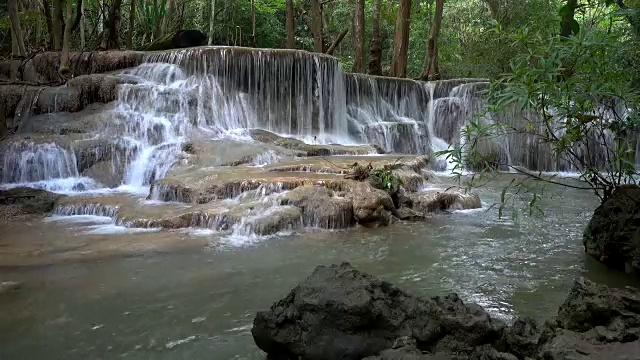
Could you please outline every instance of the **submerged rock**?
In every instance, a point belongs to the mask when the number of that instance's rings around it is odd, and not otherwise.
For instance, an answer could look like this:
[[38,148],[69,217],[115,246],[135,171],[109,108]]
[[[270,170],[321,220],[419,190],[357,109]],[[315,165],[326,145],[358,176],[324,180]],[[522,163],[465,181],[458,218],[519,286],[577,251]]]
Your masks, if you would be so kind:
[[13,281],[2,281],[4,282],[0,282],[0,295],[6,294],[7,293],[14,292],[18,290],[22,287],[22,283]]
[[601,262],[612,268],[640,274],[640,220],[640,187],[633,185],[623,185],[614,191],[611,197],[596,209],[584,232],[583,241],[586,252]]
[[5,190],[0,190],[0,205],[12,205],[17,206],[20,212],[24,214],[42,214],[52,211],[57,200],[65,195],[56,194],[45,190],[25,187],[16,188]]
[[420,350],[443,350],[461,353],[472,352],[478,346],[491,343],[499,339],[504,328],[504,323],[489,316],[480,306],[473,304],[464,304],[456,294],[428,299],[413,296],[388,283],[356,270],[347,263],[340,265],[320,266],[306,279],[295,288],[283,299],[274,304],[269,311],[258,312],[252,331],[254,339],[259,348],[274,357],[293,358],[301,357],[308,360],[359,359],[379,354],[386,349],[392,348],[397,338],[405,336],[414,338]]

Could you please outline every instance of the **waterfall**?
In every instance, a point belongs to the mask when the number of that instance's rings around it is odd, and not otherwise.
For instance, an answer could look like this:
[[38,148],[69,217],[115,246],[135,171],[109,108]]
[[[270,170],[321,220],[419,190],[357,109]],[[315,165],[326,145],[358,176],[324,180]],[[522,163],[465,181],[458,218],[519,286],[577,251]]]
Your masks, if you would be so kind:
[[4,155],[2,183],[26,183],[58,178],[78,177],[75,154],[72,152],[60,147],[53,143],[46,143],[36,144],[30,141],[23,141],[14,143],[6,150]]
[[[256,128],[318,144],[373,144],[387,152],[430,155],[434,152],[462,145],[468,140],[460,137],[460,129],[476,118],[485,123],[505,123],[517,126],[521,115],[533,116],[516,109],[500,114],[486,113],[486,100],[482,93],[489,83],[482,79],[458,79],[428,82],[344,73],[335,57],[293,50],[254,49],[231,47],[201,47],[148,54],[142,64],[122,71],[123,75],[135,79],[134,83],[118,85],[117,101],[103,115],[108,121],[104,129],[70,138],[65,134],[48,141],[30,141],[29,137],[3,145],[1,181],[3,185],[39,183],[42,188],[86,190],[94,186],[76,185],[82,175],[93,176],[98,170],[87,171],[92,165],[111,159],[110,166],[101,167],[119,175],[114,182],[121,184],[121,189],[147,192],[154,181],[164,177],[182,159],[182,144],[197,135],[199,139],[220,139],[231,136],[237,141],[250,141],[247,130]],[[544,171],[577,171],[567,159],[554,155],[549,144],[544,144],[527,135],[505,133],[481,144],[481,151],[495,155],[500,163]],[[261,166],[279,161],[280,155],[271,149],[248,158],[247,165]],[[605,151],[592,144],[587,148],[574,150],[594,164],[604,164]],[[40,91],[32,91],[21,101],[16,117],[29,116],[29,105],[37,101]],[[180,200],[185,194],[159,194],[167,191],[160,186],[153,190],[152,198]],[[440,157],[431,167],[444,171],[452,165]],[[631,143],[640,146],[634,138]]]

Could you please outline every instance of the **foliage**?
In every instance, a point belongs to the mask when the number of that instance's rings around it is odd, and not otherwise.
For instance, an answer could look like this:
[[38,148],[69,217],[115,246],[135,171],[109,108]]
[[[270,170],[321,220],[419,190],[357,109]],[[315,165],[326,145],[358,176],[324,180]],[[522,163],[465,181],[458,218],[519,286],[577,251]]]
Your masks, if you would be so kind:
[[383,165],[381,168],[374,168],[370,162],[367,166],[354,163],[351,167],[350,173],[344,178],[352,179],[358,181],[368,181],[375,187],[388,192],[392,193],[396,192],[403,183],[402,178],[395,172],[398,170],[404,165],[398,161],[393,162],[395,163]]
[[[575,36],[567,38],[541,36],[525,29],[512,36],[514,46],[524,50],[511,61],[511,70],[492,83],[486,94],[488,101],[487,113],[477,118],[461,131],[466,141],[457,148],[441,152],[436,155],[445,156],[454,163],[454,173],[467,187],[482,186],[498,170],[510,170],[526,176],[504,188],[500,203],[500,214],[507,200],[524,199],[531,211],[536,207],[544,185],[551,183],[591,190],[604,202],[620,184],[638,182],[638,174],[635,167],[636,149],[631,146],[640,130],[640,90],[638,86],[638,70],[630,65],[640,56],[637,38],[631,36],[624,27],[616,29],[614,19],[607,15],[585,27]],[[519,159],[502,159],[499,154],[489,152],[486,143],[494,143],[497,136],[502,138],[515,137],[537,151],[550,151],[559,163],[580,174],[581,183],[560,181],[557,177],[539,173],[535,174],[515,165]],[[463,168],[478,170],[473,176],[465,179]],[[588,14],[589,9],[583,8],[583,14]]]

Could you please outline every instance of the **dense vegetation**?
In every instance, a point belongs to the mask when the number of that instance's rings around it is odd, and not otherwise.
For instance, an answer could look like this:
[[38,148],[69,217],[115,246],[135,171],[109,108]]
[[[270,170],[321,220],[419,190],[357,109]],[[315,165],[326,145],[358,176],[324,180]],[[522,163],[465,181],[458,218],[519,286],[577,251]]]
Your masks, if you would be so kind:
[[[372,40],[379,40],[382,70],[386,75],[391,71],[397,20],[402,6],[410,21],[407,57],[407,77],[422,77],[430,34],[437,38],[438,73],[429,77],[485,77],[494,78],[510,69],[511,60],[526,49],[522,43],[513,41],[512,36],[527,29],[527,37],[549,39],[560,34],[562,18],[568,16],[567,5],[572,5],[570,26],[581,31],[602,30],[614,35],[620,43],[627,42],[633,31],[638,32],[637,10],[640,4],[637,0],[477,0],[423,0],[419,1],[355,0],[302,1],[298,0],[187,0],[70,0],[72,16],[67,20],[66,0],[10,0],[0,5],[0,42],[5,56],[10,55],[12,44],[10,9],[16,7],[26,52],[59,48],[65,23],[73,23],[70,38],[71,50],[91,50],[99,48],[138,48],[152,40],[180,29],[198,29],[208,34],[213,44],[235,45],[274,48],[292,47],[287,40],[287,4],[290,3],[294,47],[314,51],[314,40],[322,39],[324,52],[342,33],[346,35],[333,52],[347,68],[362,71],[371,69],[371,48],[379,48]],[[373,37],[375,14],[379,16],[379,37]],[[14,54],[20,53],[14,36]],[[314,36],[316,28],[320,30],[321,36]],[[321,21],[315,21],[319,9]],[[442,17],[440,22],[437,15],[439,9]],[[106,33],[110,29],[115,35]]]

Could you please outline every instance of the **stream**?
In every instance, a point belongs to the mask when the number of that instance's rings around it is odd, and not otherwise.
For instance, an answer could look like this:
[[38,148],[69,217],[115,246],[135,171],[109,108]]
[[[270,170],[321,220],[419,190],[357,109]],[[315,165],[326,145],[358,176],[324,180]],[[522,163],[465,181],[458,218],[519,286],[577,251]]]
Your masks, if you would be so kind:
[[[21,265],[0,261],[1,279],[23,282],[20,291],[0,297],[0,359],[107,359],[118,358],[141,359],[265,359],[254,343],[250,331],[255,313],[283,297],[318,265],[348,261],[359,269],[394,283],[411,293],[427,296],[443,295],[454,290],[465,300],[480,303],[492,314],[508,321],[517,316],[530,316],[539,320],[550,318],[564,299],[575,277],[582,276],[613,286],[637,285],[638,281],[621,273],[608,270],[583,253],[582,231],[598,202],[597,198],[583,191],[557,187],[548,188],[542,206],[546,214],[512,216],[509,211],[499,219],[497,207],[489,206],[499,200],[501,189],[514,175],[504,175],[479,190],[484,208],[434,215],[424,222],[377,228],[359,228],[343,231],[315,231],[264,238],[222,238],[204,231],[137,231],[119,229],[97,217],[71,217],[37,220],[27,226],[7,226],[4,236],[17,242],[38,242],[54,244],[42,263]],[[103,257],[46,261],[56,251],[79,251],[86,242],[100,242]],[[111,253],[109,244],[167,242],[166,251],[136,247],[129,253]]]

